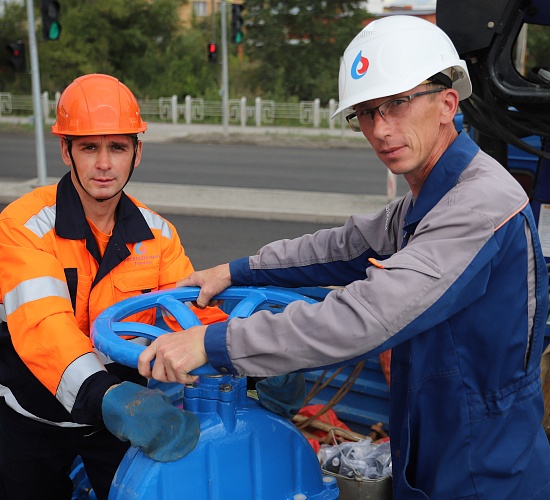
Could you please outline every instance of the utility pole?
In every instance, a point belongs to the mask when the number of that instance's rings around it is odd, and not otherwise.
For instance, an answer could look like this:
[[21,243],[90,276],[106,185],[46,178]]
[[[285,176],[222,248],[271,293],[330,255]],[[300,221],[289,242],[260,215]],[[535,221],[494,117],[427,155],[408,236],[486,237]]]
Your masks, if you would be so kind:
[[228,90],[228,67],[227,44],[227,24],[226,7],[227,3],[226,0],[222,0],[220,7],[221,9],[221,37],[222,59],[222,113],[223,135],[228,136],[229,107]]
[[26,0],[30,60],[31,66],[32,89],[34,118],[37,169],[38,183],[41,186],[46,185],[47,181],[47,173],[45,149],[42,110],[40,99],[41,92],[40,83],[40,78],[36,38],[33,0]]

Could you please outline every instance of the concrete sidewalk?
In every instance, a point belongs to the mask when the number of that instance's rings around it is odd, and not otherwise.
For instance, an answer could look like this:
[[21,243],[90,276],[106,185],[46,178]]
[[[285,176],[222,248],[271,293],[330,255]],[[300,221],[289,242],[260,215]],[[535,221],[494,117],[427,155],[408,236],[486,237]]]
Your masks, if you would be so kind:
[[[341,224],[352,213],[371,213],[384,207],[387,203],[385,196],[352,195],[328,193],[281,190],[217,187],[135,182],[131,181],[125,189],[128,194],[135,197],[157,212],[167,215],[173,214],[288,221],[313,222],[327,224]],[[0,180],[0,203],[7,204],[38,186],[38,178],[22,182],[10,182]],[[57,178],[47,178],[47,184],[58,182]]]
[[[154,210],[167,215],[172,214],[245,218],[268,220],[295,221],[333,224],[341,224],[350,214],[374,212],[384,207],[387,201],[385,196],[359,195],[267,189],[231,188],[212,186],[199,186],[172,184],[146,183],[131,181],[125,189],[128,194],[134,196]],[[210,135],[223,136],[223,127],[219,125],[193,125],[161,123],[149,123],[147,132],[142,136],[144,142],[159,142],[181,140],[191,135]],[[351,131],[332,130],[328,129],[229,126],[229,136],[246,134],[270,136],[329,137],[357,141],[358,136]],[[21,182],[4,181],[0,178],[0,203],[8,203],[38,186],[38,178]],[[47,184],[58,182],[58,178],[47,178]]]

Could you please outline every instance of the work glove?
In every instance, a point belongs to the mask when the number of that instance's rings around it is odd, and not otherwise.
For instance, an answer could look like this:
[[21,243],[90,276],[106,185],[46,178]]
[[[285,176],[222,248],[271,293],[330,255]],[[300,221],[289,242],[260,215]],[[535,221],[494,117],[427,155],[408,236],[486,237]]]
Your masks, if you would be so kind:
[[256,389],[260,403],[267,409],[281,416],[289,419],[296,415],[303,406],[305,399],[305,376],[300,373],[294,373],[292,374],[265,378],[256,384]]
[[173,461],[184,457],[194,449],[199,439],[200,428],[198,419],[193,413],[179,409],[173,406],[167,396],[160,389],[152,390],[131,382],[124,382],[107,391],[102,402],[103,421],[108,430],[122,441],[129,441],[135,447],[139,447],[148,457],[161,462]]

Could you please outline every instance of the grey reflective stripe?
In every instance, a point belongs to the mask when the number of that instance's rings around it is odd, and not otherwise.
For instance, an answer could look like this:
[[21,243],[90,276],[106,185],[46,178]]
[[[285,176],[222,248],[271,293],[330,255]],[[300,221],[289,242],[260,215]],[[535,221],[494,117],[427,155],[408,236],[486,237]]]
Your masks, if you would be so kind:
[[45,207],[37,214],[32,217],[25,223],[25,227],[35,233],[38,237],[42,238],[44,235],[55,227],[56,209],[56,205],[49,207]]
[[5,304],[0,304],[0,322],[5,322],[7,318],[6,317],[6,311],[4,305]]
[[140,207],[139,209],[145,220],[150,228],[153,229],[160,230],[162,235],[167,238],[172,238],[172,232],[166,220],[160,216],[144,208]]
[[6,315],[10,315],[21,306],[27,303],[47,297],[58,297],[66,299],[70,301],[70,298],[66,282],[53,277],[45,276],[31,279],[21,282],[12,290],[4,295],[4,303]]
[[69,365],[65,371],[58,386],[56,394],[56,398],[65,408],[69,412],[71,412],[79,390],[85,380],[95,373],[106,370],[104,366],[95,353],[86,353],[78,358]]
[[527,279],[528,301],[527,300],[528,314],[528,338],[526,343],[525,362],[525,367],[526,369],[531,352],[531,348],[532,342],[534,321],[537,303],[536,291],[537,277],[535,257],[532,242],[533,241],[530,228],[526,219],[525,224],[525,228],[528,256],[528,267],[529,273]]
[[53,422],[39,417],[29,412],[22,407],[18,402],[13,394],[10,389],[0,384],[0,397],[4,397],[6,404],[16,412],[30,419],[54,426],[67,428],[90,427],[90,425],[84,424],[80,424],[73,422]]

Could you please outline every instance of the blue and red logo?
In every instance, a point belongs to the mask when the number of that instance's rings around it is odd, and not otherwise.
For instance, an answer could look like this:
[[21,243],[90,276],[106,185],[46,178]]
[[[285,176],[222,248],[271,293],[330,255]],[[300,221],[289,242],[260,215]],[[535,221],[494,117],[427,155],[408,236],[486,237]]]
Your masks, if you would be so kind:
[[140,242],[136,244],[135,249],[136,253],[139,255],[145,254],[147,250],[144,243],[142,242]]
[[362,51],[359,52],[354,61],[351,68],[351,77],[355,80],[362,78],[366,73],[368,69],[369,65],[369,60],[365,57],[362,56]]

